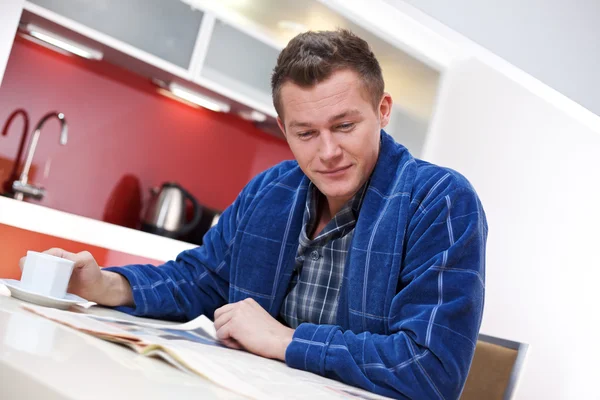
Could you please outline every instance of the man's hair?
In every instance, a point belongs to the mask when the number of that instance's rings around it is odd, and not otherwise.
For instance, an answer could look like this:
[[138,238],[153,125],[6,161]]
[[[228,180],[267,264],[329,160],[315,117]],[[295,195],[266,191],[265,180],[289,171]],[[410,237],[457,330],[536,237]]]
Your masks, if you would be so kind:
[[336,31],[309,31],[298,35],[291,40],[278,56],[277,63],[273,71],[271,82],[273,102],[278,114],[282,118],[281,91],[282,85],[289,81],[301,87],[310,87],[325,80],[338,70],[347,69],[354,71],[358,74],[371,99],[374,109],[377,109],[384,92],[384,82],[380,65],[366,41],[347,30],[340,29]]

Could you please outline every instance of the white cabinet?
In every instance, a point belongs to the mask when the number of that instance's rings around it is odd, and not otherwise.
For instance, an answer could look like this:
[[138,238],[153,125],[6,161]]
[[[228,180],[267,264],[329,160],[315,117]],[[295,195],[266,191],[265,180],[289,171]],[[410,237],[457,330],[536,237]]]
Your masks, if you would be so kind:
[[200,77],[226,87],[266,106],[271,104],[270,76],[275,66],[280,49],[266,43],[227,23],[217,19],[214,25],[203,64],[200,70]]
[[15,1],[2,2],[0,6],[0,83],[1,83],[14,38],[17,28],[23,5],[23,0],[13,0]]
[[402,111],[393,118],[390,132],[400,135],[398,139],[418,154],[422,145],[438,83],[439,72],[412,57],[381,36],[363,28],[314,0],[306,0],[301,4],[292,0],[281,1],[271,0],[250,6],[243,2],[218,2],[210,0],[25,0],[21,22],[41,28],[69,41],[102,53],[105,61],[126,68],[167,88],[176,83],[196,95],[227,103],[226,109],[245,115],[253,109],[269,117],[266,122],[274,126],[276,114],[271,97],[270,78],[281,48],[297,33],[288,29],[284,23],[299,23],[303,30],[318,30],[342,27],[354,31],[370,43],[383,68],[387,90],[393,94]]
[[100,1],[92,0],[31,0],[29,1],[97,31],[105,34],[185,69],[190,67],[198,33],[204,15],[202,11],[193,9],[179,0],[104,0]]
[[271,101],[270,76],[281,48],[264,34],[254,32],[246,26],[240,28],[220,17],[209,9],[190,5],[180,0],[25,0],[22,25],[31,24],[71,41],[102,52],[105,60],[133,71],[139,74],[164,83],[175,82],[201,94],[211,96],[216,100],[228,102],[234,112],[257,110],[271,117],[277,116]]

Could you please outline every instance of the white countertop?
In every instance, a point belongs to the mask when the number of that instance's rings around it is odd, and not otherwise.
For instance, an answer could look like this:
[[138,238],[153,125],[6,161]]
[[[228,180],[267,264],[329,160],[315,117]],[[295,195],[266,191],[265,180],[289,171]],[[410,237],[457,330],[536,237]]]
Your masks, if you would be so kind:
[[[20,307],[21,301],[13,298],[0,295],[0,397],[4,399],[43,399],[47,400],[64,399],[90,400],[125,399],[238,399],[243,398],[214,384],[199,376],[187,374],[158,359],[141,356],[129,349],[77,331],[26,311]],[[93,307],[85,312],[129,319],[137,319],[110,309]]]
[[105,248],[161,261],[165,261],[173,259],[182,251],[197,247],[196,245],[100,221],[52,209],[45,207],[0,196],[0,223],[24,229]]

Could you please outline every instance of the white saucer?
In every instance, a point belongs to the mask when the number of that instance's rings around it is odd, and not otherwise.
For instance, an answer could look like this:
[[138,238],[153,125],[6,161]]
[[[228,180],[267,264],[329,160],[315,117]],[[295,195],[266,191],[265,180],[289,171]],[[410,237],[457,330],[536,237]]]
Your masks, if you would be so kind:
[[87,303],[87,300],[73,294],[68,293],[62,298],[53,297],[29,291],[21,287],[21,281],[10,279],[0,279],[0,282],[7,286],[11,293],[12,297],[32,303],[48,307],[63,309],[67,309],[72,305]]

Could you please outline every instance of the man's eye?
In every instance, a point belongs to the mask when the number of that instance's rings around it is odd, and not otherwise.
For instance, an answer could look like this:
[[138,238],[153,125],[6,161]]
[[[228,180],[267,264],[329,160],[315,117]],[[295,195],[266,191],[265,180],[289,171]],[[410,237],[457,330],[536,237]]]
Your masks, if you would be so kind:
[[338,125],[337,128],[338,130],[345,131],[349,131],[354,128],[355,124],[353,123],[343,123],[345,124]]
[[314,133],[311,131],[307,131],[309,132],[301,132],[297,134],[298,137],[302,139],[305,139],[310,137]]

